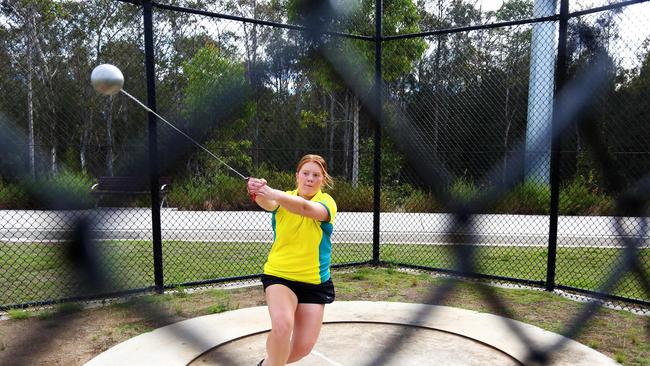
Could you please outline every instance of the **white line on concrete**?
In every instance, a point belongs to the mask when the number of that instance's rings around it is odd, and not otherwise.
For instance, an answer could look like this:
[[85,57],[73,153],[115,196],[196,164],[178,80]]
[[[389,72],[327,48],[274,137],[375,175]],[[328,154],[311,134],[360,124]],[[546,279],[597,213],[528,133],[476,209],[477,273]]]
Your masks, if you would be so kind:
[[321,358],[333,365],[338,366],[345,366],[331,359],[319,352],[315,350],[312,350],[311,354],[312,354]]

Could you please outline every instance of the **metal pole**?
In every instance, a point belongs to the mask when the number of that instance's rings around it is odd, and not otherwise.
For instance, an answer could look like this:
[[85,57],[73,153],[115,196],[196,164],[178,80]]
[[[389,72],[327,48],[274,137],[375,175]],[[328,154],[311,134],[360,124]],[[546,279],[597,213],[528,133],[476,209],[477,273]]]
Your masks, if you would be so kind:
[[[559,190],[560,161],[561,139],[557,137],[552,142],[551,148],[550,169],[550,179],[551,191],[548,247],[546,289],[548,291],[553,291],[555,287],[556,264],[557,248],[557,236],[559,209]],[[567,30],[569,17],[568,13],[569,7],[569,0],[561,0],[560,7],[559,33],[558,46],[558,53],[555,78],[556,78],[555,89],[555,94],[564,87],[566,81],[567,67]],[[556,123],[553,123],[552,128],[557,128]],[[560,136],[554,131],[553,136]]]
[[381,186],[381,125],[383,105],[382,104],[382,70],[381,66],[382,56],[382,0],[375,0],[376,8],[375,15],[376,20],[375,29],[375,98],[376,117],[374,140],[374,178],[373,211],[373,258],[372,262],[376,265],[380,260],[380,249],[379,245],[380,233],[380,208]]
[[[528,95],[525,155],[525,180],[547,184],[550,184],[550,157],[552,148],[551,133],[553,120],[554,82],[556,58],[554,50],[557,25],[555,21],[532,24],[530,57]],[[538,17],[547,16],[556,12],[557,0],[534,0],[533,11],[533,16]]]
[[[154,277],[156,292],[163,293],[164,286],[161,229],[160,206],[158,158],[157,141],[157,126],[156,115],[149,111],[148,116],[149,146],[149,157],[152,224]],[[145,55],[145,63],[147,87],[147,102],[148,108],[155,112],[156,108],[155,72],[153,38],[152,13],[152,1],[146,0],[142,2],[143,8]]]

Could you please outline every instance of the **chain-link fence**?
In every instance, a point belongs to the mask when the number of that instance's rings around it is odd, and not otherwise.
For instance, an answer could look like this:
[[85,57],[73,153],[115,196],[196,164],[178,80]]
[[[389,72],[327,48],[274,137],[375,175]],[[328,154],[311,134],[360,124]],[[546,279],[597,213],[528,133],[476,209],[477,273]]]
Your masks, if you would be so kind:
[[[125,76],[124,89],[246,176],[264,176],[274,188],[293,189],[295,164],[306,152],[324,155],[336,182],[331,192],[339,207],[333,238],[333,265],[345,266],[369,263],[406,266],[462,276],[569,291],[647,311],[650,299],[648,277],[650,263],[646,225],[647,179],[650,154],[646,143],[648,118],[648,2],[636,1],[614,4],[508,1],[495,8],[489,3],[384,1],[381,22],[376,21],[376,2],[366,1],[344,7],[337,2],[171,2],[108,1],[2,2],[0,72],[2,143],[0,194],[0,308],[4,309],[176,287],[257,278],[274,237],[269,216],[249,201],[242,178],[121,94],[109,97],[97,94],[88,83],[91,70],[101,62],[117,65]],[[113,278],[108,286],[88,289],[69,265],[69,237],[78,219],[90,221],[97,264]],[[156,188],[152,192],[99,192],[90,188],[106,176],[137,178]],[[591,84],[579,83],[583,71],[592,72]],[[170,181],[163,191],[150,182]],[[562,91],[578,82],[571,93]]]
[[[402,195],[407,212],[413,205],[430,214],[387,216],[382,222],[382,260],[389,263],[448,271],[453,268],[458,244],[477,244],[471,253],[477,276],[493,279],[575,291],[595,295],[613,268],[621,265],[625,250],[624,237],[632,237],[647,245],[643,218],[626,217],[614,203],[648,173],[647,149],[634,142],[640,133],[629,133],[627,126],[639,117],[621,117],[628,111],[648,108],[648,102],[640,102],[630,109],[626,92],[630,73],[641,72],[647,59],[647,35],[638,34],[647,4],[635,4],[623,8],[614,6],[567,15],[545,22],[521,22],[526,18],[555,16],[554,2],[547,2],[551,9],[538,8],[545,2],[505,4],[495,12],[481,12],[455,4],[439,7],[445,30],[423,31],[424,38],[388,37],[388,42],[400,42],[405,39],[423,41],[425,49],[409,74],[389,85],[387,99],[398,112],[401,145],[417,143],[415,148],[408,147],[423,166],[417,174],[406,174],[401,168],[382,188],[385,192],[393,181],[409,190],[425,188],[419,195]],[[607,54],[606,82],[585,112],[558,134],[557,159],[552,163],[551,127],[554,94],[594,60],[599,52]],[[428,185],[437,189],[474,209],[486,191],[508,187],[501,196],[473,213],[472,226],[449,234],[458,217],[438,214],[458,210],[436,200],[441,193],[427,191],[421,176],[433,172],[437,174]],[[648,304],[642,272],[627,274],[606,297],[613,301],[625,298],[634,304]],[[418,230],[411,231],[408,250],[389,235],[393,221],[397,226],[424,227],[428,236],[423,241]],[[600,146],[591,145],[577,121],[599,134]],[[597,149],[608,152],[611,165],[603,166],[594,156]],[[641,248],[637,254],[643,271],[647,272],[647,251]],[[477,26],[491,21],[501,22],[500,26]],[[523,175],[514,183],[507,178],[513,174]],[[392,173],[387,169],[382,169],[382,180]],[[635,146],[632,150],[621,149],[620,144]],[[563,32],[561,19],[568,19]],[[618,224],[626,228],[619,232],[615,228]],[[521,155],[524,160],[520,167],[517,162]],[[560,31],[559,50],[557,37],[558,27]]]

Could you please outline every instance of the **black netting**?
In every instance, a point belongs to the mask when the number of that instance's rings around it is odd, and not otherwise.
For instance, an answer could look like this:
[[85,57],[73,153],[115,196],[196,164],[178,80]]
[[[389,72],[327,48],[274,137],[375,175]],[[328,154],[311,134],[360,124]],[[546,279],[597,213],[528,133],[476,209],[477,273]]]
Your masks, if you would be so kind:
[[[650,158],[648,127],[649,8],[647,3],[570,2],[568,18],[559,17],[559,4],[549,1],[466,2],[462,1],[383,1],[382,37],[375,37],[375,2],[230,1],[213,4],[191,1],[101,1],[87,2],[61,1],[53,8],[13,1],[4,2],[0,22],[0,150],[0,305],[2,309],[255,278],[260,274],[273,240],[272,216],[250,201],[242,177],[265,177],[271,186],[287,190],[295,188],[295,163],[306,153],[321,154],[336,182],[329,191],[339,205],[333,240],[333,266],[367,264],[396,265],[463,277],[538,287],[584,295],[647,313],[649,301],[648,274],[650,269],[646,220]],[[124,93],[108,97],[96,93],[88,82],[92,69],[103,62],[116,65],[124,74]],[[149,106],[155,91],[156,129],[151,116],[137,101]],[[432,303],[445,298],[453,286],[431,295]],[[152,15],[151,43],[145,21],[150,4]],[[503,305],[489,291],[484,295],[495,308]],[[575,319],[588,320],[591,304]],[[79,266],[80,258],[93,260],[92,266]],[[581,325],[571,325],[566,334],[575,333]]]

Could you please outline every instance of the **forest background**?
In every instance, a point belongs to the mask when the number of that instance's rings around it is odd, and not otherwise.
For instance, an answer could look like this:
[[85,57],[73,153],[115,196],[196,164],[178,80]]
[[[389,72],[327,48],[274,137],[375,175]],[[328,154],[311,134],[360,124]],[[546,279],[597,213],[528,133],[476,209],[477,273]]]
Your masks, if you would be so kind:
[[[154,13],[154,34],[157,111],[239,170],[266,178],[279,188],[292,189],[294,164],[305,152],[324,155],[337,182],[332,190],[341,211],[372,211],[375,122],[361,99],[371,93],[375,43],[362,38],[374,36],[374,1],[345,2],[344,17],[326,20],[328,29],[359,37],[324,37],[319,42],[342,54],[352,54],[370,72],[360,75],[361,85],[346,84],[323,57],[313,52],[313,39],[301,31],[156,9]],[[125,2],[102,0],[93,1],[3,0],[0,27],[0,120],[14,135],[7,138],[18,147],[0,161],[0,209],[43,208],[25,192],[33,182],[53,191],[67,209],[93,207],[90,187],[99,176],[142,174],[147,165],[147,113],[123,96],[105,97],[96,93],[89,84],[90,71],[100,63],[115,63],[126,75],[125,89],[142,101],[147,99],[141,7]],[[407,120],[414,132],[423,157],[439,163],[452,177],[446,186],[453,195],[468,199],[497,182],[488,173],[498,166],[506,172],[526,132],[532,24],[520,25],[401,39],[383,43],[384,110],[388,120]],[[639,30],[647,28],[648,3],[643,3],[573,18],[568,27],[567,60],[570,78],[594,58],[594,50],[607,50],[612,81],[592,107],[586,119],[596,126],[628,187],[647,173],[650,164],[647,91],[650,87],[650,38]],[[159,128],[160,174],[174,178],[167,205],[190,210],[253,210],[242,183],[217,162],[161,124]],[[498,9],[483,10],[482,3],[462,0],[415,1],[385,0],[382,35],[390,36],[534,17],[532,0],[506,0]],[[611,215],[615,193],[605,185],[577,127],[565,133],[561,153],[560,215]],[[439,212],[443,210],[389,132],[382,136],[381,206],[383,211]],[[200,1],[162,1],[158,3],[286,24],[301,24],[298,0],[230,0],[217,3]],[[525,180],[492,208],[493,213],[548,214],[551,188],[544,182]],[[131,206],[147,206],[146,198],[119,203]],[[571,11],[597,5],[571,4]],[[548,45],[548,52],[556,52],[555,45]]]

